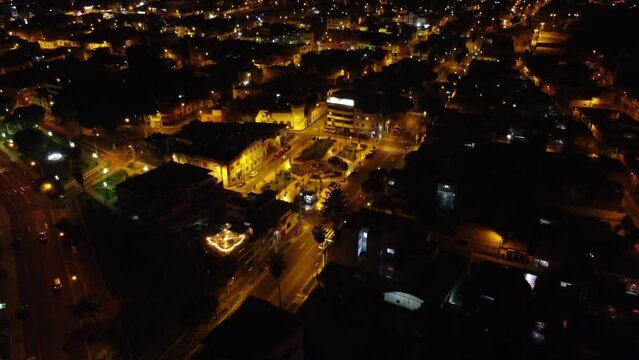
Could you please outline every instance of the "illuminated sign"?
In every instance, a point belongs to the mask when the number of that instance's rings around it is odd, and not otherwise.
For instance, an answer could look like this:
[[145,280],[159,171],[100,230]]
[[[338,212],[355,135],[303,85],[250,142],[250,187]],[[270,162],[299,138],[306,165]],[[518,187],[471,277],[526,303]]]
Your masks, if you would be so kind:
[[224,255],[228,254],[232,252],[245,241],[248,235],[244,234],[236,233],[230,230],[231,226],[229,223],[223,225],[221,230],[219,233],[206,237],[206,243],[220,253]]
[[327,103],[341,105],[352,107],[354,107],[355,102],[351,99],[345,99],[334,97],[330,97],[327,99]]

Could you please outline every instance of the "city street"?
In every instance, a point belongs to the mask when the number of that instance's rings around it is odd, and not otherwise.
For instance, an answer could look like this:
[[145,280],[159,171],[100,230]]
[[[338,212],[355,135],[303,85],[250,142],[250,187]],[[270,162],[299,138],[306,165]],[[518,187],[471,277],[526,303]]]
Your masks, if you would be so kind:
[[[313,225],[309,223],[305,223],[301,226],[299,235],[292,238],[289,243],[283,250],[283,256],[286,263],[286,268],[280,280],[280,285],[282,296],[282,306],[288,309],[303,289],[313,278],[321,265],[322,259],[318,245],[313,238],[311,231]],[[279,302],[277,284],[277,280],[268,272],[263,279],[253,290],[251,295],[261,298],[270,302],[274,305],[279,306]]]
[[[23,324],[23,334],[14,334],[13,345],[20,347],[23,342],[25,357],[35,356],[39,359],[84,359],[89,358],[87,343],[82,334],[78,320],[69,310],[69,306],[78,295],[71,283],[70,271],[65,262],[65,255],[57,232],[52,225],[61,218],[63,210],[56,208],[55,202],[34,191],[31,184],[32,178],[5,154],[0,152],[0,189],[0,199],[7,212],[11,228],[2,238],[4,249],[15,249],[15,266],[17,274],[19,300],[10,302],[13,306],[7,310],[9,314],[15,314],[18,309],[14,306],[28,306]],[[53,290],[54,278],[60,278],[62,287],[59,292]],[[48,240],[42,241],[39,232],[47,234]],[[75,269],[79,278],[84,277],[79,268]],[[20,245],[9,245],[16,240]],[[18,348],[13,353],[18,353],[22,350]]]

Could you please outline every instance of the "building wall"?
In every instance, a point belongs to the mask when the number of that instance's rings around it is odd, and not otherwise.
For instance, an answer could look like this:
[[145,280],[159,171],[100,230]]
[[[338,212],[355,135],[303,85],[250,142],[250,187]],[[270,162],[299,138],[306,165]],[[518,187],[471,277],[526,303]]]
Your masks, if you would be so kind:
[[178,153],[174,153],[172,157],[175,162],[191,164],[200,167],[211,170],[212,175],[217,179],[222,181],[223,185],[227,187],[234,185],[247,178],[250,172],[265,159],[269,147],[279,148],[281,145],[281,140],[279,136],[278,137],[257,141],[248,146],[239,156],[228,163],[221,162],[214,159]]
[[377,132],[382,131],[384,126],[384,119],[381,114],[377,113],[366,113],[356,109],[354,119],[353,129],[353,133],[357,134],[361,134],[368,135],[372,132]]
[[147,125],[152,128],[161,128],[165,126],[172,126],[181,125],[184,121],[193,119],[193,117],[188,118],[188,116],[207,107],[213,106],[213,100],[209,99],[199,100],[179,103],[163,109],[151,114],[144,115],[144,119]]
[[327,109],[328,114],[327,116],[326,127],[329,130],[333,129],[333,132],[337,133],[350,134],[354,126],[355,108],[349,107],[327,103]]
[[318,104],[311,109],[307,115],[305,115],[305,109],[304,105],[292,105],[290,111],[271,112],[267,110],[260,110],[255,118],[255,122],[262,123],[273,123],[289,125],[292,130],[298,131],[303,130],[309,126],[312,123],[324,115],[326,111],[326,107],[322,104]]
[[62,40],[42,40],[38,41],[39,46],[43,49],[56,49],[62,47],[81,47],[80,43],[76,41],[68,40],[60,39]]

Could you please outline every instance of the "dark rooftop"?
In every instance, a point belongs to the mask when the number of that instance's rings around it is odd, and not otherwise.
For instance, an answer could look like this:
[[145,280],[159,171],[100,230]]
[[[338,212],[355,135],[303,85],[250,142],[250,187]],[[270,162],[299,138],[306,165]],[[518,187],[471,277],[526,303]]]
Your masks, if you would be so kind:
[[208,170],[192,165],[172,162],[158,167],[146,173],[131,178],[117,185],[117,187],[139,195],[149,197],[169,191],[194,182],[199,182],[211,177]]
[[194,121],[185,126],[175,137],[177,142],[176,147],[176,151],[191,155],[197,155],[228,163],[239,156],[249,145],[259,140],[263,140],[277,136],[280,131],[284,130],[287,126],[279,124],[257,123],[203,123],[198,121]]
[[[218,327],[208,334],[202,342],[206,347],[205,351],[197,358],[202,359],[261,359],[268,355],[285,339],[291,336],[301,325],[295,316],[263,300],[249,296],[239,309]],[[249,346],[240,346],[241,342]]]

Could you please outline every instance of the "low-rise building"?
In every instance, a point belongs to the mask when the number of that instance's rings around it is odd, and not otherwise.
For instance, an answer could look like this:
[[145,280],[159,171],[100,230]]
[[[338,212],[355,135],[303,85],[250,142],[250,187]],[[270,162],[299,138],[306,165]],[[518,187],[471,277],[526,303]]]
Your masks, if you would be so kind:
[[142,217],[162,223],[169,223],[179,217],[188,213],[195,217],[199,206],[207,207],[218,198],[221,188],[215,182],[208,170],[188,164],[181,164],[172,162],[131,178],[115,186],[119,207],[134,216]]
[[187,125],[173,137],[174,147],[172,154],[173,160],[180,163],[187,163],[208,169],[217,180],[227,186],[233,185],[246,179],[251,171],[264,160],[269,150],[281,147],[281,139],[286,133],[286,126],[277,124],[237,123],[219,123],[194,121]]
[[255,118],[255,122],[264,123],[283,124],[289,126],[290,129],[298,131],[303,130],[320,118],[326,113],[326,108],[325,104],[319,103],[312,107],[306,106],[303,104],[287,104],[284,106],[275,106],[274,104],[268,109],[263,109],[259,110]]
[[[264,300],[249,296],[237,311],[202,340],[203,351],[193,359],[221,360],[248,359],[281,359],[302,360],[304,356],[304,341],[303,326],[296,316],[271,304]],[[249,346],[238,346],[238,339],[245,341]]]
[[153,129],[160,129],[164,127],[172,127],[179,126],[197,116],[200,110],[213,106],[213,100],[209,99],[202,99],[189,101],[187,100],[163,106],[154,113],[144,115],[145,124]]
[[265,228],[273,229],[277,244],[278,243],[298,233],[299,223],[299,207],[295,204],[276,199],[276,192],[268,190],[260,194],[250,194],[246,197],[242,197],[239,193],[235,193],[230,197],[226,203],[226,214],[229,219],[251,225],[257,229]]

